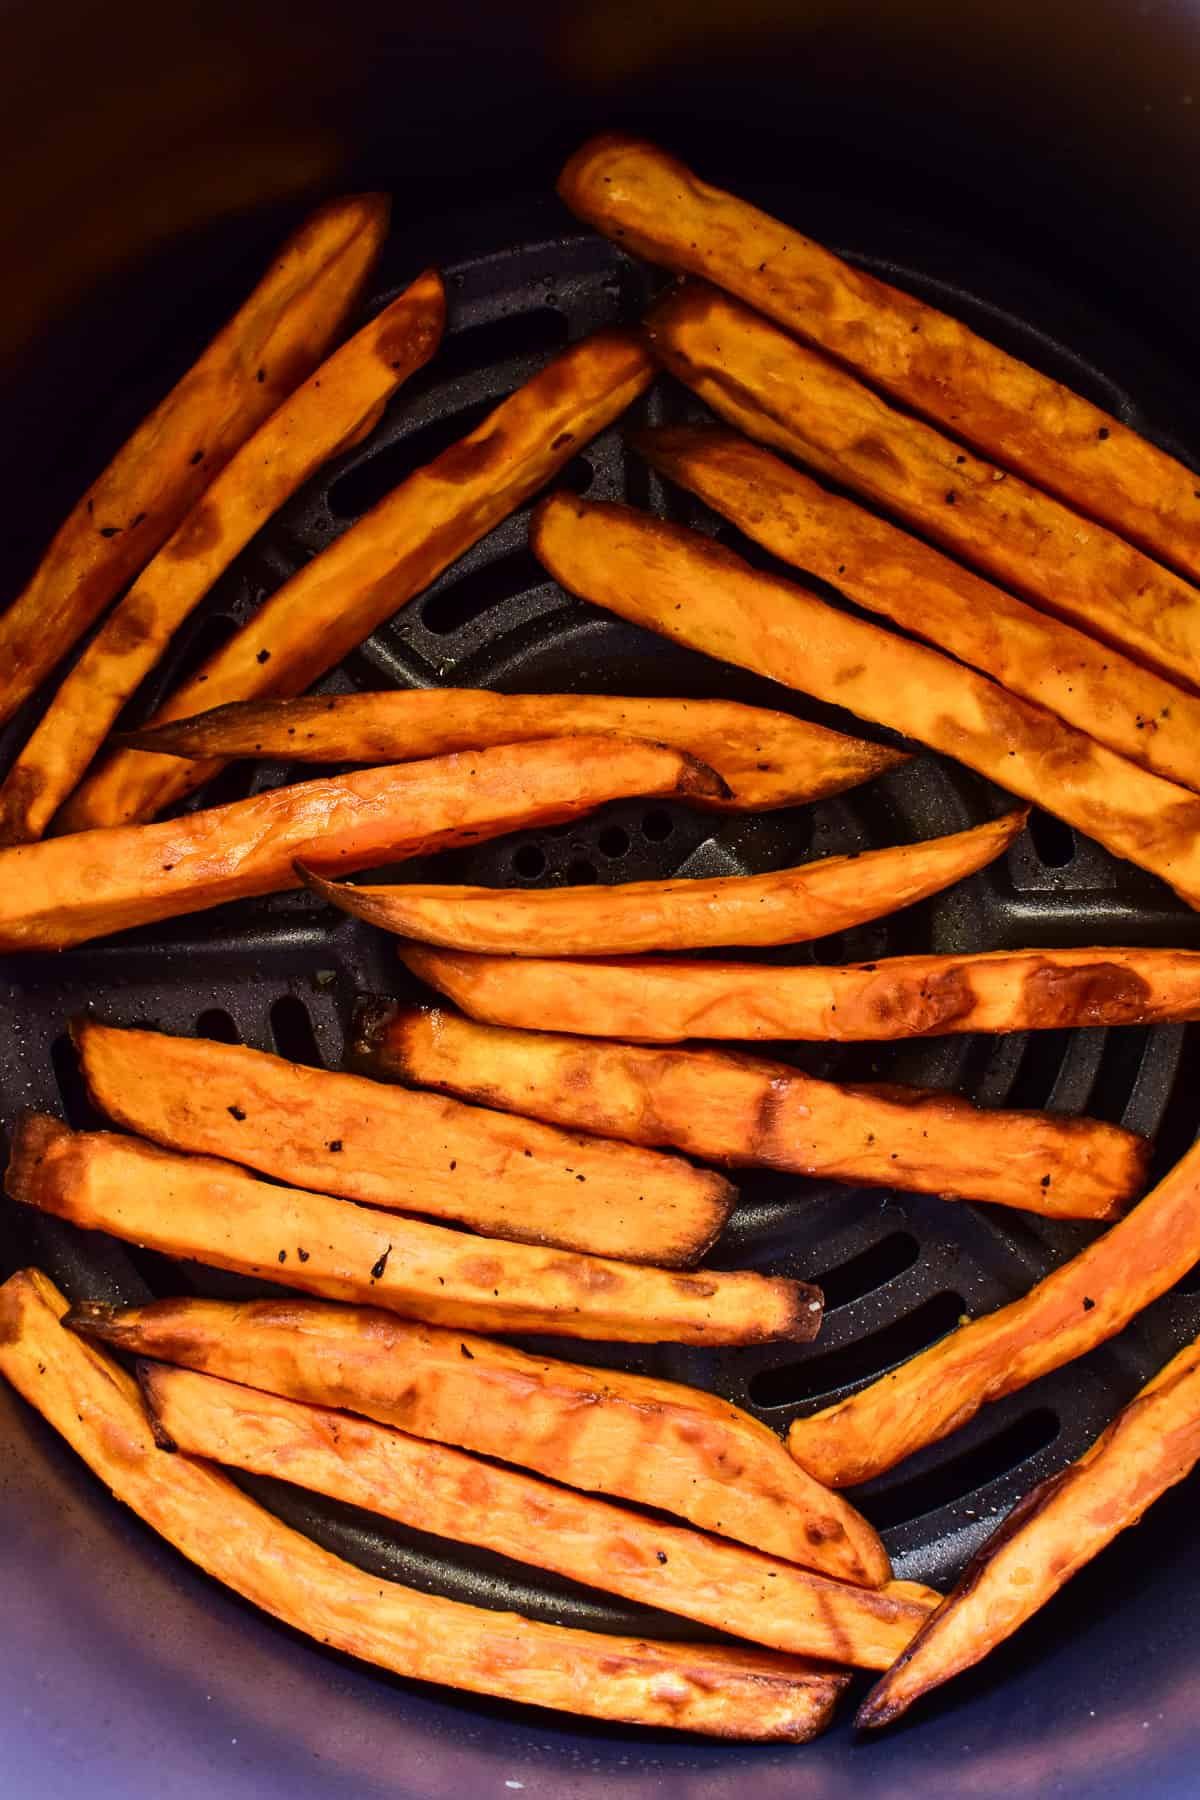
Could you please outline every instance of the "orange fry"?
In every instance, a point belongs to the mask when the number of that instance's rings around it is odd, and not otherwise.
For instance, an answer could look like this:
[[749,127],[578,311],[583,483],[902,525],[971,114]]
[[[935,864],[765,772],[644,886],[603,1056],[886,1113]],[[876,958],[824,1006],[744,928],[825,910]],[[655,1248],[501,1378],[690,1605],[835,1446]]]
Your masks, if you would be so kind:
[[[171,695],[150,723],[156,726],[229,702],[300,694],[545,484],[592,438],[622,413],[650,385],[655,368],[638,334],[610,329],[573,344],[492,411],[473,431],[402,482],[349,530],[298,572],[196,673]],[[146,820],[194,789],[221,766],[219,761],[190,762],[120,750],[97,764],[62,813],[63,825],[73,830]]]
[[0,845],[37,839],[82,776],[124,706],[161,657],[176,630],[252,536],[323,463],[369,433],[390,397],[435,351],[444,325],[445,300],[441,279],[430,270],[335,353],[269,417],[230,460],[101,627],[65,680],[0,788]]
[[283,247],[256,288],[189,371],[135,432],[66,518],[24,590],[0,617],[0,724],[13,714],[125,585],[155,553],[239,446],[320,362],[358,298],[386,233],[390,205],[383,194],[363,194],[334,201],[315,212]]

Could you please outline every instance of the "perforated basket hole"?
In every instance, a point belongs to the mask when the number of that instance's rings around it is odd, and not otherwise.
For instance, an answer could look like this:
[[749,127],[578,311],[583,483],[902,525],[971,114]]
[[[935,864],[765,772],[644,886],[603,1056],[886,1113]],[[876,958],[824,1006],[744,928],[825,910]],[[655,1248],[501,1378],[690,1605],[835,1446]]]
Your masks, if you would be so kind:
[[269,1013],[271,1031],[275,1046],[280,1054],[291,1061],[314,1067],[323,1067],[323,1061],[309,1013],[303,1001],[295,994],[284,994],[272,1003]]
[[914,1265],[920,1259],[920,1244],[909,1232],[895,1232],[871,1245],[834,1268],[813,1278],[824,1294],[826,1314],[878,1289]]
[[607,857],[613,860],[618,860],[630,850],[630,839],[627,832],[622,827],[612,826],[601,831],[597,838],[597,847]]
[[201,1013],[196,1020],[196,1032],[198,1036],[235,1046],[243,1042],[242,1037],[237,1025],[229,1013],[221,1008],[210,1008]]
[[653,809],[646,814],[642,821],[642,832],[649,841],[656,843],[666,842],[674,833],[675,824],[669,812],[663,809]]
[[536,843],[527,843],[522,845],[513,853],[512,868],[515,874],[525,880],[536,880],[546,872],[547,860],[544,852]]
[[1151,1027],[1123,1027],[1109,1031],[1088,1111],[1097,1116],[1118,1124],[1121,1120],[1131,1098],[1151,1038]]
[[1057,1414],[1048,1407],[1038,1407],[1014,1421],[983,1442],[915,1476],[908,1477],[872,1493],[866,1502],[872,1522],[881,1530],[911,1521],[946,1506],[959,1502],[1014,1470],[1054,1442],[1062,1429]]
[[1049,1029],[1030,1032],[1005,1104],[1016,1109],[1044,1108],[1050,1097],[1073,1035],[1069,1029]]
[[338,520],[356,521],[416,469],[433,460],[445,450],[473,431],[500,401],[498,396],[473,403],[375,449],[363,461],[337,478],[330,486],[327,496],[328,511]]
[[546,572],[528,549],[522,549],[498,558],[458,578],[419,604],[419,616],[425,629],[437,635],[447,635],[460,629],[495,608],[546,582]]
[[750,1398],[765,1409],[818,1401],[842,1389],[868,1382],[927,1348],[956,1327],[965,1312],[964,1297],[951,1291],[935,1294],[901,1318],[845,1346],[786,1365],[760,1370],[749,1379]]
[[50,1053],[54,1076],[66,1121],[74,1130],[93,1130],[104,1126],[106,1121],[90,1099],[77,1055],[69,1034],[63,1032],[52,1041]]
[[568,863],[565,872],[565,881],[568,886],[581,886],[595,884],[599,879],[597,870],[592,863],[583,858],[575,858]]
[[569,321],[557,308],[545,305],[458,330],[448,335],[439,347],[431,372],[442,382],[516,358],[539,354],[549,355],[565,347],[569,334]]
[[1045,867],[1056,868],[1066,867],[1074,860],[1077,849],[1075,832],[1070,825],[1035,806],[1030,812],[1028,830],[1038,857]]

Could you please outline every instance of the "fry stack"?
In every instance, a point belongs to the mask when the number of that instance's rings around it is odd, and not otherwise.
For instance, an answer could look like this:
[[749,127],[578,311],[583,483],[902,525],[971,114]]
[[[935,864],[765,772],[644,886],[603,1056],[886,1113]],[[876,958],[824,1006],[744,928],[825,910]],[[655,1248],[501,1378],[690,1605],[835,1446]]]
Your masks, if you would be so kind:
[[[85,495],[0,623],[0,719],[12,715],[96,624],[0,786],[0,951],[66,951],[117,931],[302,886],[357,925],[394,934],[404,969],[449,1005],[359,997],[346,1069],[303,1068],[258,1050],[83,1019],[71,1028],[91,1102],[114,1129],[75,1131],[45,1114],[20,1121],[4,1183],[13,1201],[78,1227],[294,1290],[297,1298],[107,1306],[24,1269],[0,1288],[0,1369],[121,1498],[194,1562],[293,1627],[400,1674],[602,1719],[796,1743],[824,1728],[855,1669],[879,1676],[857,1722],[879,1727],[1001,1641],[1200,1458],[1200,1350],[1184,1348],[1078,1461],[1014,1510],[949,1597],[894,1577],[884,1542],[844,1493],[954,1432],[982,1408],[1106,1342],[1200,1261],[1200,1145],[1145,1194],[1151,1145],[1104,1120],[981,1108],[954,1094],[823,1081],[740,1045],[1139,1025],[1200,1018],[1200,949],[1067,946],[782,967],[735,954],[814,942],[941,894],[999,862],[1040,806],[1200,904],[1200,479],[1070,391],[634,139],[607,135],[572,157],[558,191],[585,221],[684,278],[649,314],[575,342],[301,569],[137,730],[113,727],[182,624],[259,528],[327,460],[362,442],[437,350],[447,321],[442,278],[427,269],[339,346],[387,227],[379,195],[333,202],[304,226],[231,322]],[[712,1347],[813,1342],[824,1295],[794,1272],[726,1268],[719,1249],[743,1167],[1000,1207],[1103,1227],[1022,1298],[959,1327],[905,1365],[792,1421],[786,1440],[712,1393],[521,1348],[504,1337]],[[626,506],[552,491],[532,511],[529,543],[550,574],[585,601],[780,686],[779,710],[708,699],[448,690],[327,696],[307,691],[642,397],[665,368],[721,421],[634,432],[636,453],[796,573],[768,573],[710,539]],[[724,815],[808,805],[902,769],[915,745],[958,761],[1024,803],[956,832],[744,875],[521,890],[346,876],[650,795]],[[652,1642],[570,1630],[381,1583],[282,1526],[219,1470],[265,1475],[674,1614],[728,1642]],[[358,765],[179,817],[159,817],[233,758]],[[888,743],[796,716],[797,694],[842,709]]]

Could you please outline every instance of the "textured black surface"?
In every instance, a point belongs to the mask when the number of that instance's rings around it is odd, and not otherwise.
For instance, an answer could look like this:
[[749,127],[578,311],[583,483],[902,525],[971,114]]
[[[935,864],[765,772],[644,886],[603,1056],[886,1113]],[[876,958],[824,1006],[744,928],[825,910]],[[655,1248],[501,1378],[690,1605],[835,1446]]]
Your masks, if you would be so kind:
[[[1089,1230],[1011,1212],[747,1173],[741,1205],[713,1260],[823,1279],[831,1302],[819,1343],[721,1352],[543,1343],[567,1354],[705,1383],[777,1427],[913,1353],[956,1322],[1010,1300],[1086,1239]],[[8,959],[0,975],[0,1065],[5,1123],[24,1105],[92,1123],[65,1035],[68,1019],[90,1005],[102,1019],[227,1038],[338,1068],[356,994],[413,991],[388,939],[297,894],[238,904],[61,954]],[[252,543],[181,634],[179,643],[128,712],[132,722],[261,600],[400,478],[466,429],[565,342],[613,319],[635,317],[662,281],[595,237],[568,234],[552,201],[534,201],[471,223],[444,224],[451,332],[436,362],[397,397],[374,437],[310,484]],[[328,693],[399,684],[719,695],[766,702],[858,730],[850,720],[759,679],[675,649],[563,595],[527,552],[527,508],[498,528],[321,685]],[[522,885],[748,871],[956,830],[1003,807],[1000,791],[940,759],[924,754],[895,774],[839,799],[773,816],[716,819],[657,801],[609,806],[588,820],[405,866],[401,878],[440,870],[468,880]],[[1200,1326],[1200,1302],[1186,1281],[1117,1342],[989,1410],[968,1428],[860,1492],[903,1576],[948,1581],[1020,1492],[1076,1455],[1147,1374]],[[758,196],[874,268],[953,310],[1154,435],[1197,409],[1184,378],[1065,289],[946,235],[927,237],[882,214],[845,217],[819,193],[763,192]],[[891,1046],[795,1047],[795,1061],[819,1075],[883,1077],[955,1088],[984,1103],[1093,1113],[1158,1136],[1161,1169],[1194,1134],[1200,1026],[931,1040]],[[903,952],[1110,942],[1200,944],[1200,923],[1163,886],[1038,816],[1009,856],[947,895],[791,956],[835,960]],[[446,1593],[579,1624],[646,1629],[653,1616],[571,1585],[264,1485],[277,1510],[365,1564]],[[244,1284],[21,1216],[7,1201],[0,1212],[0,1258],[12,1267],[35,1251],[74,1296],[134,1298],[149,1291],[244,1292]],[[611,429],[574,460],[565,479],[593,497],[625,497],[713,530],[713,516],[648,473]],[[439,246],[394,238],[371,306],[387,301]],[[201,799],[234,798],[306,771],[244,764],[229,769]],[[696,416],[691,399],[664,380],[636,410],[634,422]],[[161,388],[165,355],[147,356],[124,406],[135,417]],[[82,484],[95,456],[86,433],[71,448]],[[5,759],[27,731],[36,702],[3,738]]]

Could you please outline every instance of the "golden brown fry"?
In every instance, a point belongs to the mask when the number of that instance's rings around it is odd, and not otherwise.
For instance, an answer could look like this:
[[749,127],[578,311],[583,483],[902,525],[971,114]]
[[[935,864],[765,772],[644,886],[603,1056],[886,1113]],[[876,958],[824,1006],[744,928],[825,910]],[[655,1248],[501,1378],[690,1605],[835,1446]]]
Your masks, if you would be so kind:
[[115,1029],[84,1018],[72,1028],[89,1096],[107,1118],[168,1148],[229,1158],[290,1183],[376,1206],[457,1221],[487,1235],[671,1267],[693,1264],[705,1254],[725,1223],[737,1193],[726,1180],[676,1158],[548,1128],[429,1094],[406,1093],[356,1076],[300,1066],[249,1048],[143,1030]]
[[810,1077],[788,1065],[729,1053],[639,1046],[486,1025],[443,1011],[372,999],[359,1004],[353,1049],[358,1066],[371,1075],[416,1083],[557,1123],[648,1145],[671,1145],[687,1153],[734,1166],[767,1166],[812,1176],[1012,1205],[1052,1217],[1110,1219],[1142,1188],[1149,1149],[1147,1141],[1108,1123],[1029,1112],[983,1110],[954,1094],[896,1086],[842,1086]]
[[[609,329],[575,343],[503,402],[472,432],[401,483],[354,526],[280,588],[251,620],[161,707],[152,722],[156,726],[231,701],[300,694],[481,538],[546,484],[588,441],[623,412],[650,384],[655,370],[638,334]],[[220,762],[188,762],[123,750],[99,763],[61,814],[64,825],[74,830],[148,819],[214,773]]]
[[0,788],[0,845],[39,838],[97,752],[121,710],[162,655],[176,630],[250,538],[323,463],[367,434],[398,387],[434,354],[444,326],[445,300],[441,277],[430,270],[326,361],[244,443],[115,608],[68,675]]
[[1099,520],[1200,579],[1200,498],[1193,472],[1092,403],[974,333],[966,324],[855,268],[796,231],[721,189],[712,187],[655,146],[620,134],[607,134],[585,143],[561,172],[558,191],[572,210],[630,250],[680,271],[704,276],[865,374],[869,380]]
[[530,543],[553,575],[577,594],[668,637],[761,673],[916,738],[1059,816],[1120,855],[1161,876],[1192,906],[1200,906],[1200,798],[1127,761],[1069,725],[947,657],[840,611],[799,584],[766,575],[703,536],[622,507],[556,494],[537,508]]
[[830,583],[853,600],[992,677],[1009,690],[1044,707],[1132,761],[1195,790],[1200,788],[1200,699],[1088,635],[1029,606],[878,517],[825,490],[772,453],[723,428],[683,426],[643,432],[634,441],[653,466],[692,491],[779,557]]
[[135,1384],[118,1364],[60,1324],[68,1303],[43,1274],[29,1269],[12,1276],[0,1290],[0,1372],[64,1438],[111,1491],[188,1559],[270,1614],[322,1643],[402,1675],[588,1716],[701,1731],[723,1737],[805,1739],[824,1727],[848,1676],[775,1654],[724,1646],[645,1642],[548,1625],[415,1591],[352,1566],[290,1529],[209,1464],[183,1455],[167,1456],[156,1446]]
[[430,689],[236,703],[179,722],[128,733],[120,740],[125,747],[192,758],[279,756],[299,761],[399,762],[485,746],[583,733],[635,737],[684,749],[718,772],[731,790],[728,798],[708,797],[698,803],[719,810],[770,810],[843,792],[908,760],[903,752],[872,744],[782,713],[726,701],[630,698],[587,694],[507,695],[480,690]]
[[1200,1344],[1190,1343],[1145,1387],[1076,1463],[1040,1483],[1009,1515],[980,1550],[949,1597],[864,1701],[855,1721],[862,1729],[890,1724],[924,1694],[979,1661],[1026,1622],[1120,1532],[1138,1523],[1151,1504],[1190,1473],[1200,1456]]
[[710,792],[723,784],[680,751],[608,738],[578,738],[511,746],[306,782],[166,822],[92,832],[0,850],[0,950],[58,948],[143,923],[300,885],[293,864],[298,855],[338,873],[376,862],[409,857],[527,825],[565,819],[609,799],[632,794]]
[[8,719],[171,533],[232,454],[320,362],[358,298],[386,233],[390,204],[383,194],[362,194],[337,200],[317,210],[282,248],[256,288],[189,371],[131,437],[67,517],[24,590],[0,618],[0,723]]
[[343,910],[397,934],[458,949],[503,952],[514,956],[583,955],[738,945],[769,945],[814,939],[890,913],[945,888],[989,863],[1006,849],[1024,826],[1025,813],[1013,813],[968,831],[861,855],[833,857],[757,876],[650,881],[617,885],[519,891],[466,886],[404,885],[355,885],[323,879],[302,866],[300,871],[309,887]]
[[613,1505],[341,1413],[267,1395],[192,1371],[149,1362],[139,1370],[148,1405],[159,1427],[179,1449],[256,1474],[280,1479],[452,1541],[471,1544],[774,1649],[863,1668],[888,1668],[941,1597],[916,1598],[900,1583],[896,1592],[852,1586],[741,1547]]
[[297,1400],[340,1408],[422,1436],[536,1470],[567,1486],[608,1494],[683,1517],[696,1526],[839,1578],[875,1587],[889,1581],[891,1570],[880,1538],[844,1497],[817,1484],[787,1453],[777,1436],[752,1416],[709,1392],[645,1376],[534,1356],[491,1339],[412,1322],[381,1311],[295,1299],[238,1303],[179,1297],[129,1309],[88,1302],[74,1308],[67,1323],[130,1353],[177,1363]]
[[656,355],[728,422],[873,500],[1045,609],[1193,686],[1200,684],[1200,590],[1110,532],[1004,470],[962,451],[958,443],[890,405],[824,356],[805,348],[749,309],[711,289],[690,286],[669,295],[651,313],[646,327]]
[[34,1113],[18,1124],[5,1184],[10,1197],[90,1229],[99,1229],[173,1257],[194,1258],[217,1267],[276,1280],[328,1298],[367,1301],[449,1325],[485,1331],[555,1331],[564,1335],[644,1342],[740,1343],[816,1336],[821,1314],[820,1291],[803,1283],[749,1273],[678,1273],[468,1234],[253,1178],[231,1163],[207,1157],[187,1157],[108,1132],[73,1133],[53,1119]]
[[1106,1341],[1185,1275],[1200,1257],[1200,1147],[1197,1143],[1123,1220],[1058,1268],[1017,1301],[961,1326],[896,1370],[835,1405],[793,1423],[787,1440],[792,1454],[816,1477],[838,1487],[868,1480],[969,1421],[983,1405],[1018,1390]]
[[1200,1018],[1200,952],[1170,949],[1110,948],[994,952],[977,955],[916,955],[851,966],[789,966],[667,958],[543,959],[470,954],[405,943],[399,951],[408,969],[481,1022],[646,1042],[677,1042],[690,1037],[740,1040],[878,1041],[943,1034],[1150,1024]]

